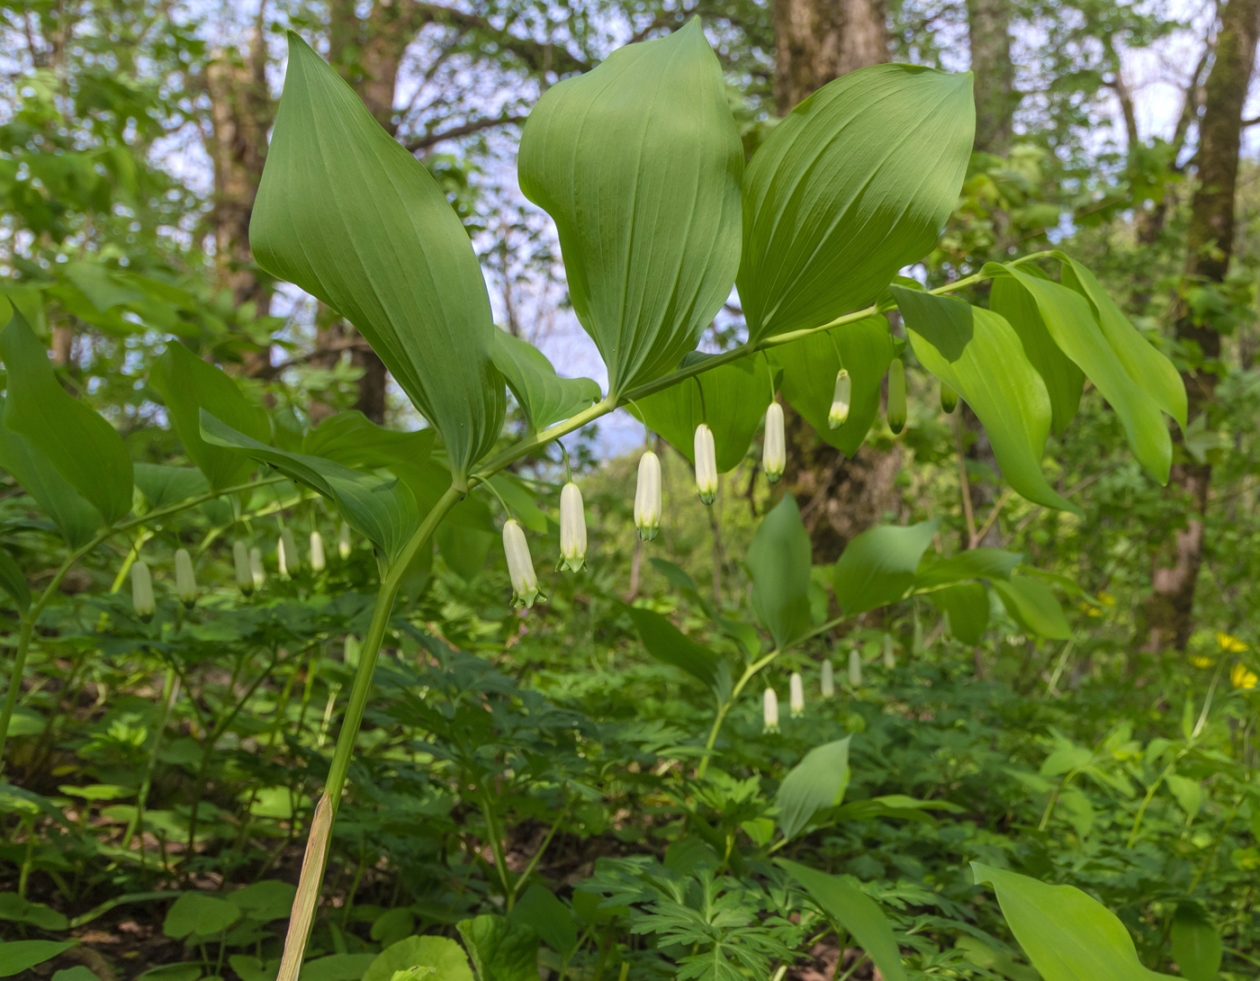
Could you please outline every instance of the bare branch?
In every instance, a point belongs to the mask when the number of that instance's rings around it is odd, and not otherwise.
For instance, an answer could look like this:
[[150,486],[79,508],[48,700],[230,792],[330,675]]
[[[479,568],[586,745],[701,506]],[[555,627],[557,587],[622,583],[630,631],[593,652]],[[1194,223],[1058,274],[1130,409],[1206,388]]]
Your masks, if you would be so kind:
[[469,135],[497,127],[525,122],[525,115],[508,115],[477,120],[436,132],[423,134],[405,142],[404,145],[410,152],[415,153],[429,148],[441,142]]

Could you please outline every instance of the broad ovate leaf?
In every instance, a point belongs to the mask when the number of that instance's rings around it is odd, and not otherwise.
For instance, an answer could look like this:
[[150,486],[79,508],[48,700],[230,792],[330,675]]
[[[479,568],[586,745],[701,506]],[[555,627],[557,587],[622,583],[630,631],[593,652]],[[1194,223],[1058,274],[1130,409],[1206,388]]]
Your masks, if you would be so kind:
[[[0,353],[6,369],[8,391],[4,406],[3,425],[26,440],[110,525],[127,514],[132,507],[133,465],[118,431],[87,405],[70,395],[58,382],[44,347],[20,313],[15,312],[0,335]],[[8,303],[0,300],[0,307],[7,307]]]
[[776,795],[780,828],[785,840],[793,838],[809,824],[818,811],[840,805],[850,779],[849,752],[850,737],[815,747],[784,777]]
[[495,365],[499,369],[525,415],[531,432],[537,433],[555,423],[569,418],[601,398],[601,392],[597,383],[587,378],[561,378],[542,352],[528,342],[499,329],[495,335],[491,355]]
[[962,300],[892,286],[892,292],[902,312],[913,350],[923,366],[955,390],[969,405],[984,426],[1003,477],[1023,497],[1045,506],[1076,512],[1076,508],[1048,485],[1040,465],[1051,423],[1052,409],[1044,381],[1027,357],[1017,332],[999,315],[989,310],[974,308]]
[[916,570],[939,525],[938,521],[927,521],[909,527],[883,526],[868,529],[849,542],[834,567],[833,582],[837,601],[846,616],[852,617],[872,609],[900,600],[913,584]]
[[610,396],[672,371],[728,297],[740,259],[740,186],[744,153],[729,105],[720,65],[695,19],[671,36],[621,47],[592,72],[565,80],[548,90],[530,115],[523,132],[519,158],[520,185],[527,197],[546,210],[556,222],[574,310],[607,364]]
[[1008,612],[1024,629],[1044,638],[1066,640],[1071,636],[1070,627],[1059,603],[1049,586],[1039,580],[1026,576],[1011,576],[1009,580],[993,580],[991,584],[1001,599]]
[[450,469],[461,485],[473,464],[492,446],[501,428],[506,401],[502,377],[489,359],[495,331],[485,284],[467,233],[429,172],[375,121],[353,90],[300,39],[290,33],[288,72],[250,228],[251,247],[259,264],[278,277],[294,283],[340,312],[364,335],[419,411],[436,427],[445,442]]
[[961,642],[974,645],[979,643],[988,625],[990,609],[989,594],[985,586],[978,582],[959,582],[933,591],[927,594],[931,602],[947,616],[951,633]]
[[685,635],[663,616],[648,609],[631,607],[628,611],[649,654],[661,662],[673,665],[691,675],[711,689],[719,699],[730,693],[730,670],[716,653]]
[[918,66],[880,65],[852,72],[826,85],[796,107],[773,131],[754,157],[744,179],[743,255],[738,277],[739,292],[752,341],[798,329],[818,327],[844,313],[874,302],[900,268],[931,252],[958,198],[973,144],[974,111],[971,74],[949,74]]
[[[771,362],[783,371],[781,387],[783,396],[813,428],[818,437],[848,456],[853,456],[864,441],[879,412],[882,381],[895,353],[886,318],[877,315],[768,349]],[[834,394],[837,374],[842,367],[848,371],[851,381],[850,409],[847,422],[833,431],[828,424],[828,415]]]
[[812,625],[810,600],[812,559],[810,540],[794,498],[788,493],[763,519],[746,554],[745,565],[752,580],[752,607],[758,618],[772,636],[776,649],[781,650],[808,632]]

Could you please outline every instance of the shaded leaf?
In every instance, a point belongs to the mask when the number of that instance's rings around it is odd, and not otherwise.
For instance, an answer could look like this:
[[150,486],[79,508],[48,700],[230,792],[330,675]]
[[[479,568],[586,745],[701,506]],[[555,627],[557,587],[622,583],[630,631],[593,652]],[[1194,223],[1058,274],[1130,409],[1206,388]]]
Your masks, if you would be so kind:
[[915,574],[915,588],[921,589],[974,579],[1007,579],[1022,559],[1021,554],[994,548],[977,548],[961,552],[948,558],[942,558],[934,552],[926,552]]
[[629,607],[628,611],[648,652],[656,659],[679,668],[701,681],[721,700],[730,687],[729,671],[719,656],[704,646],[692,640],[676,628],[664,617],[650,610],[638,607]]
[[165,936],[176,939],[218,936],[242,918],[242,909],[226,900],[199,892],[188,892],[180,896],[168,910],[162,928]]
[[1198,906],[1183,903],[1179,904],[1172,923],[1170,933],[1172,954],[1182,975],[1190,981],[1213,981],[1217,978],[1222,959],[1222,942],[1219,933]]
[[930,521],[907,527],[883,526],[870,529],[860,534],[849,542],[834,568],[833,581],[837,601],[847,617],[852,617],[880,606],[899,601],[912,585],[923,554],[931,541],[940,522]]
[[22,941],[0,942],[0,977],[12,977],[54,958],[66,950],[76,945],[77,941],[20,940]]
[[990,611],[989,592],[983,584],[975,582],[964,582],[950,585],[927,594],[932,603],[947,616],[951,632],[961,642],[974,645],[980,642],[988,625]]
[[758,618],[773,637],[776,649],[781,650],[812,628],[810,600],[811,572],[811,551],[810,540],[793,497],[788,493],[762,520],[745,557],[745,565],[752,580],[752,606]]
[[511,922],[519,923],[533,930],[540,938],[565,959],[570,958],[578,947],[578,929],[572,913],[546,886],[536,883],[529,887],[516,903],[508,917]]
[[526,417],[531,432],[539,432],[560,421],[570,418],[600,399],[602,394],[598,384],[589,378],[561,378],[544,354],[532,345],[502,330],[496,330],[491,351],[492,360],[504,377]]
[[1008,581],[995,580],[991,583],[1012,618],[1028,631],[1045,638],[1067,640],[1072,634],[1061,607],[1049,586],[1033,578],[1024,576],[1012,576]]
[[[205,493],[211,488],[204,474],[198,468],[139,463],[134,468],[136,486],[152,509],[162,508]],[[249,469],[254,469],[251,461]]]
[[6,549],[0,548],[0,585],[10,596],[21,613],[25,613],[29,608],[31,600],[30,588],[25,576],[19,564]]
[[779,809],[779,825],[785,841],[793,838],[809,824],[817,812],[840,804],[850,779],[849,753],[850,736],[814,748],[784,777],[776,795],[776,803]]
[[458,922],[457,927],[480,981],[537,981],[539,975],[537,959],[538,955],[538,939],[530,928],[511,923],[504,917],[487,914]]

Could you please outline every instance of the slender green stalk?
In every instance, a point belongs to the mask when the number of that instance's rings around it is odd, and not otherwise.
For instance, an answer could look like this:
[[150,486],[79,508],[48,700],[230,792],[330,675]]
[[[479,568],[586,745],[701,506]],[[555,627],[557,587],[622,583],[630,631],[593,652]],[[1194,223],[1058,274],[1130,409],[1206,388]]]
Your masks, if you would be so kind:
[[747,665],[742,675],[733,688],[730,695],[719,707],[705,745],[705,751],[696,775],[697,780],[703,779],[712,756],[718,735],[729,712],[748,683],[756,674],[779,656],[781,651],[776,649],[767,655]]

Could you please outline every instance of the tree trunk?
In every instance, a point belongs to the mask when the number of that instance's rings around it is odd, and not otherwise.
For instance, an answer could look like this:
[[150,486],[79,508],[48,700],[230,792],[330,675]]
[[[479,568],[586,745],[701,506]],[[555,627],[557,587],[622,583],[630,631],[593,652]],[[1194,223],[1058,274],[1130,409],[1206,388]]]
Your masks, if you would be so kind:
[[783,116],[794,106],[823,85],[845,73],[889,60],[886,0],[773,0],[773,19],[776,35],[776,67],[775,94],[779,112]]
[[[1242,113],[1253,69],[1257,37],[1260,32],[1260,0],[1230,0],[1222,11],[1214,63],[1205,86],[1204,114],[1200,126],[1197,184],[1188,225],[1184,279],[1188,283],[1222,283],[1228,273],[1234,247],[1235,201],[1242,131]],[[1155,553],[1151,595],[1144,610],[1145,649],[1152,653],[1171,647],[1184,651],[1193,626],[1193,602],[1203,552],[1204,520],[1210,496],[1211,466],[1195,462],[1180,449],[1171,474],[1169,492],[1185,507],[1186,525],[1160,544]],[[1184,375],[1191,420],[1211,410],[1217,379],[1209,364],[1221,355],[1220,335],[1211,323],[1200,323],[1184,304],[1178,312],[1176,334],[1181,343],[1201,355]]]
[[1011,57],[1010,32],[1010,0],[967,0],[968,26],[972,68],[975,76],[976,129],[975,148],[985,153],[1004,154],[1009,150],[1013,134],[1013,117],[1019,98],[1015,88],[1015,72]]

